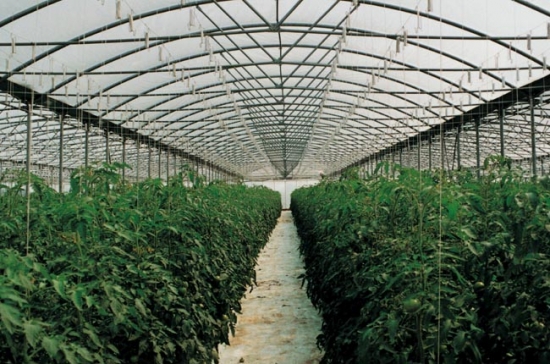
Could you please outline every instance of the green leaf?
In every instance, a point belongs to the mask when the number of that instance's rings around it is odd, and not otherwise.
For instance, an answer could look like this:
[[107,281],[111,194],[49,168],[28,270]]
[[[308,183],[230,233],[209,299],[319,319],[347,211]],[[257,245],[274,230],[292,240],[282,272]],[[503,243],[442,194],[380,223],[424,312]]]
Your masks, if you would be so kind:
[[125,256],[129,258],[134,259],[134,257],[130,254],[125,251],[119,247],[115,246],[114,246],[110,248],[113,249],[111,250],[121,255]]
[[390,335],[390,341],[393,343],[395,341],[395,337],[398,329],[399,327],[399,321],[393,318],[389,320],[387,325],[388,329],[389,337]]
[[42,327],[37,323],[33,320],[29,321],[23,322],[23,326],[25,334],[26,339],[33,348],[38,344],[40,334],[42,330]]
[[94,357],[92,355],[86,348],[82,347],[78,347],[76,351],[81,357],[89,362],[93,362],[94,361]]
[[0,313],[1,319],[9,333],[14,333],[14,327],[23,325],[20,318],[21,314],[19,310],[13,306],[2,303],[0,303]]
[[88,294],[85,298],[87,307],[89,308],[94,306],[96,303],[96,302],[93,296],[89,295]]
[[33,266],[33,270],[39,273],[45,278],[49,278],[49,274],[47,270],[42,264],[35,262],[34,262]]
[[465,333],[464,331],[460,331],[455,337],[453,341],[453,346],[456,352],[459,353],[462,351],[465,345],[466,341]]
[[23,298],[21,297],[19,292],[15,290],[5,287],[0,286],[0,298],[5,302],[7,301],[5,300],[10,300],[14,302],[21,304],[19,305],[26,303],[27,301]]
[[455,220],[456,218],[459,207],[460,206],[458,201],[454,200],[447,205],[449,219],[451,220]]
[[106,347],[116,354],[118,355],[119,353],[119,349],[118,351],[117,347],[112,344],[107,344]]
[[467,280],[463,277],[453,265],[445,264],[445,267],[451,270],[455,275],[458,281],[464,285],[468,285],[468,284]]
[[408,272],[401,272],[392,278],[384,288],[382,292],[383,293],[391,289],[391,288],[394,284],[402,279],[407,273]]
[[125,312],[126,312],[125,307],[121,302],[115,299],[112,299],[110,303],[110,307],[113,313],[114,313],[118,320],[123,320]]
[[83,302],[82,297],[84,293],[84,289],[83,289],[79,287],[73,291],[71,295],[71,299],[75,306],[79,311],[82,311],[83,307]]
[[73,364],[81,364],[76,358],[76,354],[74,350],[71,348],[65,345],[62,345],[61,348],[63,352],[68,363]]
[[471,239],[477,239],[477,237],[472,230],[468,227],[463,227],[462,226],[461,231],[463,234]]
[[18,284],[22,287],[29,291],[34,289],[35,288],[33,284],[25,272],[19,272],[18,277]]
[[136,308],[138,309],[138,310],[143,316],[147,316],[147,311],[145,307],[140,299],[136,298],[135,301]]
[[123,231],[117,231],[117,235],[129,241],[133,241],[134,240],[132,236],[127,232]]
[[165,228],[171,231],[176,234],[179,234],[179,232],[175,227],[171,226],[166,226]]
[[63,281],[56,279],[52,279],[52,283],[56,291],[62,298],[67,299],[67,297],[65,291],[65,286],[63,282]]
[[57,354],[59,350],[60,342],[55,338],[47,336],[45,336],[42,340],[42,346],[46,351],[51,358],[54,358]]
[[479,256],[480,254],[473,245],[469,242],[465,242],[466,247],[476,256]]
[[103,346],[100,340],[95,331],[95,329],[91,324],[87,323],[85,323],[85,328],[81,331],[84,331],[82,332],[89,336],[92,341],[97,347],[102,348]]

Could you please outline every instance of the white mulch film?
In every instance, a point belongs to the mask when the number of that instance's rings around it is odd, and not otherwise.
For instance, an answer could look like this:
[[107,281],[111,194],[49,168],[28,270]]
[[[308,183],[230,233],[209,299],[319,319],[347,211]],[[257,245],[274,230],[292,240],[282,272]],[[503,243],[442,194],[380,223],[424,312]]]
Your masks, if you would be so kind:
[[230,346],[220,346],[220,364],[252,363],[273,364],[316,364],[320,362],[322,355],[316,345],[316,338],[320,331],[322,321],[306,294],[305,287],[301,287],[302,281],[299,277],[304,271],[303,263],[298,251],[299,239],[290,211],[283,211],[268,243],[260,254],[256,268],[258,286],[242,300],[242,315],[239,315],[234,338],[230,338]]

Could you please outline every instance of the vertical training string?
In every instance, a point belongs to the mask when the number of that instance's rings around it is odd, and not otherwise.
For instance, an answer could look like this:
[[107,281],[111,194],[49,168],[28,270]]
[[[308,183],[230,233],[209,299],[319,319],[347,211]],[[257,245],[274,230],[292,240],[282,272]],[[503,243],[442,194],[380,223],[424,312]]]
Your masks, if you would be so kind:
[[34,91],[31,91],[31,98],[28,104],[27,135],[26,165],[27,182],[26,185],[26,238],[26,254],[29,255],[30,239],[30,198],[31,176],[31,164],[32,132],[32,118],[34,99]]
[[[441,286],[442,264],[442,195],[443,177],[444,157],[443,148],[444,146],[443,141],[444,137],[443,132],[443,123],[441,119],[441,115],[439,115],[440,139],[440,165],[439,172],[440,170],[439,183],[439,230],[438,253],[438,284],[437,303],[438,307],[437,312],[437,337],[436,360],[437,364],[440,364],[441,346]],[[442,42],[442,14],[443,12],[441,8],[443,3],[441,0],[440,5],[439,25],[440,27],[440,40],[439,38],[440,45],[439,49],[440,73],[440,88],[442,84],[443,66],[443,60],[442,51],[443,47]]]

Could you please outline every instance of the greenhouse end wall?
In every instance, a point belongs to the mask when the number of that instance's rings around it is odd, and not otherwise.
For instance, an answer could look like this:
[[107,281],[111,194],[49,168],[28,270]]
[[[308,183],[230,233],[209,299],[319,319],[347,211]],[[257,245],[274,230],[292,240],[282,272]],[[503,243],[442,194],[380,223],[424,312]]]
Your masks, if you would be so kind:
[[316,184],[320,181],[314,180],[268,180],[270,181],[254,182],[245,182],[246,185],[251,186],[256,186],[261,185],[276,191],[281,194],[282,205],[283,209],[290,209],[290,198],[291,194],[295,189],[306,186],[311,186]]

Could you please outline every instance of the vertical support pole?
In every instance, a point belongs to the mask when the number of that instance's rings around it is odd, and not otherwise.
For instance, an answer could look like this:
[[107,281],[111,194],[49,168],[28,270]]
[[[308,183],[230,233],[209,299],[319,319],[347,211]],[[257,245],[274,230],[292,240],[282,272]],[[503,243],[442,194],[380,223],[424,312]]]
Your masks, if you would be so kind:
[[399,150],[399,162],[400,166],[403,166],[403,155],[402,157],[403,151],[402,153],[403,149],[401,147]]
[[457,129],[456,145],[457,165],[457,169],[461,170],[461,130],[462,126],[459,126]]
[[59,118],[60,125],[59,144],[59,159],[58,188],[60,193],[62,193],[63,189],[63,171],[64,165],[63,167],[64,153],[64,116],[62,113]]
[[124,134],[122,137],[122,161],[123,165],[122,170],[122,181],[125,182],[126,180],[126,166],[125,168],[126,160],[126,137]]
[[430,135],[428,146],[428,167],[429,171],[432,171],[432,139]]
[[140,174],[140,149],[139,135],[138,138],[136,142],[136,183],[139,182]]
[[174,154],[174,167],[173,165],[174,169],[174,176],[178,174],[178,155],[176,154]]
[[89,163],[89,139],[90,129],[90,125],[91,124],[87,123],[85,125],[85,159],[84,164],[86,168],[88,167]]
[[180,167],[179,169],[181,173],[182,171],[182,180],[183,182],[186,178],[188,174],[188,170],[189,162],[188,155],[187,153],[183,153],[182,156],[180,163]]
[[480,119],[476,119],[475,123],[475,127],[476,147],[476,166],[477,172],[476,172],[478,179],[479,179],[481,175],[481,171],[480,170],[481,166],[480,159],[481,159],[480,152],[480,137],[479,133]]
[[31,99],[27,106],[28,110],[27,119],[27,129],[26,162],[26,171],[27,175],[26,188],[26,197],[27,201],[26,208],[26,252],[28,256],[29,250],[31,236],[30,221],[30,199],[31,177],[31,166],[32,144],[32,119],[34,99],[34,91],[31,91]]
[[28,197],[30,193],[30,180],[31,166],[32,144],[32,118],[33,110],[34,96],[34,92],[31,97],[31,100],[27,106],[27,130],[26,153],[26,166],[27,180],[27,184],[26,191]]
[[407,167],[412,168],[412,154],[411,152],[412,150],[410,142],[410,139],[407,139],[407,156],[406,154]]
[[419,172],[421,169],[421,138],[419,133],[418,135],[417,152],[417,168]]
[[536,128],[535,124],[534,103],[534,99],[532,95],[531,94],[529,98],[530,114],[531,136],[531,146],[532,170],[533,176],[536,177],[537,175],[537,164],[536,141]]
[[445,154],[446,150],[445,145],[445,136],[443,132],[443,124],[440,124],[439,129],[439,167],[441,171],[445,171]]
[[162,176],[161,173],[161,168],[162,154],[162,150],[160,149],[158,149],[158,177],[160,180]]
[[152,151],[150,146],[148,146],[148,179],[151,179],[152,175],[151,176],[152,160],[151,162],[152,156]]
[[392,173],[392,178],[395,178],[396,171],[395,164],[395,152],[396,151],[392,152],[391,157],[392,168],[391,166]]
[[109,137],[109,132],[107,128],[105,131],[105,137],[106,141],[105,143],[106,163],[110,163],[110,154]]
[[170,171],[170,153],[169,148],[166,153],[166,180],[168,183]]
[[499,112],[499,120],[500,128],[499,132],[500,140],[500,154],[503,158],[505,155],[504,134],[504,126],[505,110],[503,107]]

